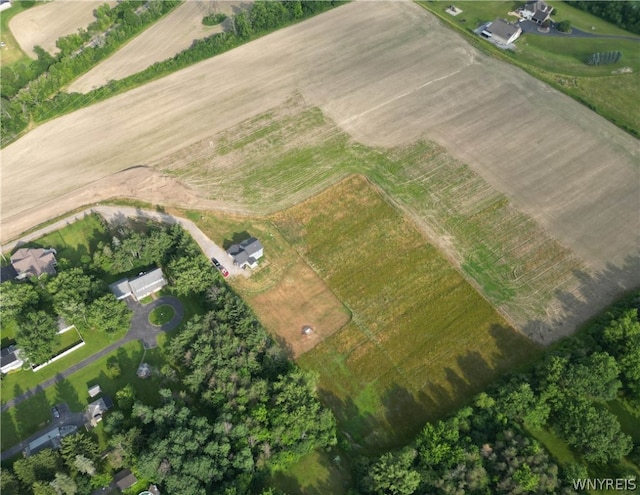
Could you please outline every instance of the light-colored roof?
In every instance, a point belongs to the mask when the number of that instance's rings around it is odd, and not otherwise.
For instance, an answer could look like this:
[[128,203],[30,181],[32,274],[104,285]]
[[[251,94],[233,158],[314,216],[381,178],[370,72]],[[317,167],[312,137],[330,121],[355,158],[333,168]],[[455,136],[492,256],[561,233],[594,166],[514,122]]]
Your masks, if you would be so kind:
[[53,440],[61,437],[59,428],[54,428],[33,440],[33,441],[29,443],[29,451],[33,451]]
[[129,281],[129,285],[136,298],[140,299],[158,290],[167,284],[166,280],[161,269],[157,268],[147,273]]
[[21,248],[14,253],[11,257],[11,261],[14,268],[18,275],[29,276],[39,276],[45,273],[52,275],[56,273],[55,268],[56,260],[52,250],[47,250],[40,248]]
[[94,385],[88,389],[88,392],[90,397],[94,397],[99,394],[101,393],[101,389],[100,385]]
[[509,23],[501,19],[495,19],[490,26],[485,29],[494,36],[507,40],[512,37],[516,33],[521,31],[520,27]]
[[129,296],[131,293],[131,288],[127,279],[122,279],[109,285],[110,290],[114,294],[117,299],[122,299]]

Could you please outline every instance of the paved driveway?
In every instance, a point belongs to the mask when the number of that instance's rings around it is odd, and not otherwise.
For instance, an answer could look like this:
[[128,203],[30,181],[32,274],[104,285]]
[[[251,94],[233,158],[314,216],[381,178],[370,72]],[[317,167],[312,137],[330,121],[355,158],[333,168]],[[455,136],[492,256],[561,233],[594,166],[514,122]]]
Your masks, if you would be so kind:
[[[129,340],[140,340],[146,349],[157,347],[157,338],[160,333],[172,330],[180,324],[184,316],[184,312],[182,304],[178,298],[171,296],[163,296],[146,305],[135,302],[128,299],[127,304],[134,313],[131,322],[130,329],[126,336]],[[168,305],[172,307],[175,314],[171,321],[161,326],[153,325],[149,320],[149,316],[152,310],[163,305]]]

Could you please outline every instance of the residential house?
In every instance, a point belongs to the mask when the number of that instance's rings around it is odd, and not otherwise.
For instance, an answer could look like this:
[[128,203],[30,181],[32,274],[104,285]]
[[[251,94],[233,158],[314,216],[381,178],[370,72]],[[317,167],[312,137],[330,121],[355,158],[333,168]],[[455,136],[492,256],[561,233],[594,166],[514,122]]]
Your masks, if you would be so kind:
[[57,263],[55,257],[56,251],[53,249],[31,248],[20,248],[11,257],[11,262],[19,280],[31,277],[39,277],[44,274],[55,275],[56,273],[55,267]]
[[553,10],[553,8],[541,0],[533,0],[527,2],[524,7],[520,10],[520,14],[522,18],[541,24],[545,22],[550,16]]
[[497,19],[486,26],[482,32],[485,37],[490,38],[498,44],[503,45],[508,45],[514,42],[522,34],[522,30],[519,25],[512,24],[502,19]]
[[14,345],[10,345],[0,350],[0,372],[4,374],[14,370],[20,369],[24,363],[19,354],[20,350]]
[[11,280],[14,280],[18,275],[13,266],[13,265],[10,264],[8,265],[0,268],[0,283]]
[[85,425],[86,428],[95,427],[103,419],[103,415],[109,408],[113,407],[113,403],[107,395],[91,403],[87,406],[87,410],[86,417],[88,422]]
[[126,469],[122,470],[115,475],[113,480],[118,489],[122,492],[122,491],[126,490],[132,486],[138,481],[134,474],[130,470]]
[[110,289],[117,299],[121,300],[131,296],[138,301],[160,290],[168,284],[161,269],[157,268],[130,280],[126,279],[122,279],[110,285]]
[[257,267],[257,260],[263,257],[263,247],[259,240],[253,237],[245,240],[238,244],[234,244],[227,249],[227,253],[233,260],[234,265],[240,266],[242,268],[253,268]]

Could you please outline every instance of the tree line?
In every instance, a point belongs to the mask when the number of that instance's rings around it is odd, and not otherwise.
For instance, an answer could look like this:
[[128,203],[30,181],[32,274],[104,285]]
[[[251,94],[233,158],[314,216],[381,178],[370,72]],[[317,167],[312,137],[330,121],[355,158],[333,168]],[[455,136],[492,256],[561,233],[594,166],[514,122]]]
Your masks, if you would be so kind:
[[[634,476],[620,461],[625,457],[640,466],[640,446],[634,445],[630,436],[623,432],[618,417],[606,407],[614,399],[628,401],[636,409],[640,408],[640,324],[638,317],[640,294],[635,293],[591,325],[587,331],[566,341],[548,355],[529,372],[509,377],[475,398],[472,404],[462,408],[450,419],[427,424],[411,445],[373,459],[358,457],[355,474],[358,480],[358,493],[410,495],[416,493],[447,494],[574,493],[573,479],[588,478],[590,469],[606,470],[613,479]],[[545,429],[560,437],[577,454],[578,462],[561,468],[551,460],[545,449],[530,433]]]
[[56,56],[52,56],[39,46],[34,47],[37,57],[36,61],[24,61],[0,68],[0,75],[2,82],[0,105],[1,118],[2,145],[12,141],[27,125],[34,112],[40,105],[60,92],[62,88],[118,49],[122,45],[179,4],[180,0],[165,0],[161,2],[147,2],[139,0],[123,0],[112,8],[105,4],[97,8],[94,12],[96,20],[86,28],[57,40],[55,45],[61,50]]
[[602,1],[568,0],[567,3],[572,6],[601,18],[621,28],[633,33],[640,35],[640,1],[636,0],[606,1]]

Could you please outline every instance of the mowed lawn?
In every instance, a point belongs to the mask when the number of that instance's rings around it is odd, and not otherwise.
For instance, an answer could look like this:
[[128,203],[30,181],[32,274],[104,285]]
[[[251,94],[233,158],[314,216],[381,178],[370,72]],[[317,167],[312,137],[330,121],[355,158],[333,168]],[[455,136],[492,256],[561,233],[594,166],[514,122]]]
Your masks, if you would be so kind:
[[274,223],[352,313],[352,322],[297,360],[302,367],[320,373],[320,394],[334,409],[342,429],[357,444],[371,452],[406,443],[427,420],[439,417],[459,406],[504,371],[529,362],[539,353],[539,348],[525,337],[513,330],[420,233],[361,176],[352,176],[319,195],[274,216]]
[[[97,384],[101,386],[103,392],[115,400],[115,393],[129,384],[133,386],[136,396],[147,403],[155,404],[159,402],[157,391],[161,385],[158,376],[144,381],[136,376],[137,368],[142,359],[159,369],[165,361],[159,348],[145,352],[140,342],[130,342],[65,379],[1,414],[1,448],[4,450],[14,445],[20,440],[28,437],[52,422],[51,407],[64,401],[73,412],[80,412],[86,409],[87,404],[93,400],[88,397],[88,387]],[[111,372],[106,365],[111,361],[117,362],[120,370],[117,374]]]

